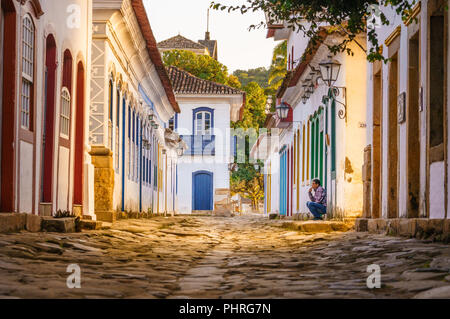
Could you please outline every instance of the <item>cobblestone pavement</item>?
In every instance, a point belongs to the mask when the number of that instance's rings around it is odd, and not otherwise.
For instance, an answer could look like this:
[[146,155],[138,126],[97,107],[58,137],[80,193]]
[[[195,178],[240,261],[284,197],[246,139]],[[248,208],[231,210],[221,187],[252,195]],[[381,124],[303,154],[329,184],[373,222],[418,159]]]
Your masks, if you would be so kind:
[[[280,228],[280,222],[251,216],[229,218],[211,217],[160,217],[144,220],[123,220],[115,223],[112,229],[71,234],[39,233],[0,234],[0,296],[7,298],[253,298],[373,298],[450,297],[450,245],[355,232],[318,234],[304,234]],[[371,264],[378,264],[381,268],[382,288],[369,290],[366,285],[367,266]],[[81,289],[67,289],[66,280],[69,275],[66,271],[69,264],[78,264],[81,268]]]

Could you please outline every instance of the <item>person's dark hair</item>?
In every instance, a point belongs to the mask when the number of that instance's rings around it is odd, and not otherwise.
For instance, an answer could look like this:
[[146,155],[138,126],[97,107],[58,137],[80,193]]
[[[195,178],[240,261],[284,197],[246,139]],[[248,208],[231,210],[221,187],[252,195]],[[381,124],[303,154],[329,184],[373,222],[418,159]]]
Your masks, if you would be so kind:
[[318,185],[321,186],[321,181],[318,179],[313,179],[313,182]]

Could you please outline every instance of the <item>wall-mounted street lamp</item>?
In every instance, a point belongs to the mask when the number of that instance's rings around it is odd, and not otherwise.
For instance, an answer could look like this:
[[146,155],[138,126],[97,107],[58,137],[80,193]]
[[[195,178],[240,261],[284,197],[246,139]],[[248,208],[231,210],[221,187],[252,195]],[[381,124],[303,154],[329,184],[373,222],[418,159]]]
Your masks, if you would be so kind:
[[309,96],[310,97],[314,92],[315,87],[313,83],[311,83],[308,87],[307,85],[306,92]]
[[[343,106],[343,110],[339,110],[338,115],[340,119],[347,119],[347,100],[346,87],[338,87],[334,86],[340,73],[341,63],[330,56],[328,58],[319,63],[320,70],[321,74],[321,78],[323,81],[329,88],[328,96],[323,96],[323,102],[326,103],[330,98]],[[342,89],[342,94],[345,100],[344,102],[339,101],[335,98],[340,95]]]
[[277,114],[280,119],[286,119],[288,116],[289,111],[290,107],[285,103],[283,101],[280,105],[276,106],[276,110]]
[[178,148],[177,150],[177,154],[180,158],[182,156],[184,152],[183,148]]
[[149,121],[153,121],[154,119],[154,112],[151,110],[150,110],[148,115],[148,119]]
[[326,83],[328,87],[332,87],[338,78],[341,66],[341,63],[334,59],[333,60],[331,56],[328,56],[328,58],[324,60],[319,63],[320,71],[322,80]]
[[308,102],[309,97],[307,94],[306,96],[306,92],[301,98],[303,104],[306,104],[307,100]]

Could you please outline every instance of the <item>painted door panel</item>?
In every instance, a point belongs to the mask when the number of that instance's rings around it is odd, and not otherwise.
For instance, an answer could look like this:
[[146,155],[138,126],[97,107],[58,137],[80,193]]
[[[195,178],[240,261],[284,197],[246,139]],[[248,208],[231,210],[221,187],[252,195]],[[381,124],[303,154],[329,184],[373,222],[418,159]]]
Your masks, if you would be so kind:
[[213,187],[213,177],[212,173],[203,171],[199,172],[193,173],[193,210],[213,210],[212,204],[213,198],[213,193],[212,195]]

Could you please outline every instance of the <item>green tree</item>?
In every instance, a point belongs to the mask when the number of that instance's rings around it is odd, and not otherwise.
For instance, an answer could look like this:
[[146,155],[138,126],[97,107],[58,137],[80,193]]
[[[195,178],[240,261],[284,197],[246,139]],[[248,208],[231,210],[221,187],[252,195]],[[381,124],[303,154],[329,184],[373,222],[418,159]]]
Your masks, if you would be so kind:
[[[276,93],[278,89],[281,85],[287,73],[287,41],[283,41],[277,45],[274,49],[273,54],[271,65],[269,69],[268,86],[266,89],[266,95],[270,96],[275,97]],[[272,103],[272,108],[274,108],[276,100],[274,97]]]
[[242,86],[246,86],[248,83],[253,82],[257,82],[260,87],[265,88],[268,86],[268,80],[269,74],[268,70],[264,67],[260,67],[258,68],[246,70],[237,70],[233,72],[233,75],[237,76],[242,85]]
[[228,69],[227,67],[211,57],[207,55],[199,55],[190,51],[182,50],[171,50],[163,52],[163,61],[166,66],[174,66],[184,70],[202,79],[224,84],[236,88],[240,88],[241,85],[237,77],[228,74]]
[[251,200],[253,209],[258,209],[259,203],[264,197],[264,176],[255,170],[254,171],[253,164],[246,169],[241,169],[237,172],[232,174],[231,181],[231,191],[232,195],[236,194],[240,194],[242,196]]
[[[247,0],[243,5],[229,6],[214,2],[210,3],[212,8],[218,10],[239,11],[243,14],[260,10],[265,12],[270,25],[283,20],[289,27],[296,31],[301,31],[312,40],[313,44],[325,42],[320,32],[322,25],[331,25],[348,36],[339,43],[326,45],[332,53],[345,52],[352,54],[348,44],[354,41],[359,45],[356,39],[357,35],[367,31],[368,40],[372,44],[367,55],[369,61],[384,60],[380,52],[380,47],[375,28],[367,26],[367,22],[375,24],[377,15],[383,25],[388,25],[389,21],[386,15],[376,8],[383,7],[390,7],[405,20],[410,16],[411,11],[417,0],[303,0]],[[262,22],[257,25],[251,25],[250,29],[266,26],[266,22]],[[443,0],[442,4],[447,6],[447,1]]]
[[283,41],[277,45],[274,49],[273,53],[272,62],[269,71],[268,83],[272,89],[278,89],[282,82],[287,72],[287,41]]
[[[232,193],[238,193],[242,196],[251,200],[253,208],[256,209],[260,200],[264,197],[264,180],[261,171],[263,163],[258,161],[259,166],[257,170],[254,165],[249,159],[250,151],[252,146],[248,137],[245,138],[245,162],[237,164],[238,170],[231,175],[231,189]],[[243,113],[243,117],[241,121],[233,123],[233,127],[244,129],[236,132],[243,135],[247,129],[255,129],[257,133],[260,128],[264,126],[266,116],[265,112],[267,100],[264,89],[259,86],[257,82],[251,82],[242,88],[246,93],[246,104]]]
[[246,104],[243,111],[243,119],[233,124],[235,128],[244,128],[242,129],[254,128],[257,130],[263,126],[266,118],[265,109],[266,109],[267,97],[263,88],[262,88],[255,82],[251,82],[241,89],[246,92]]

